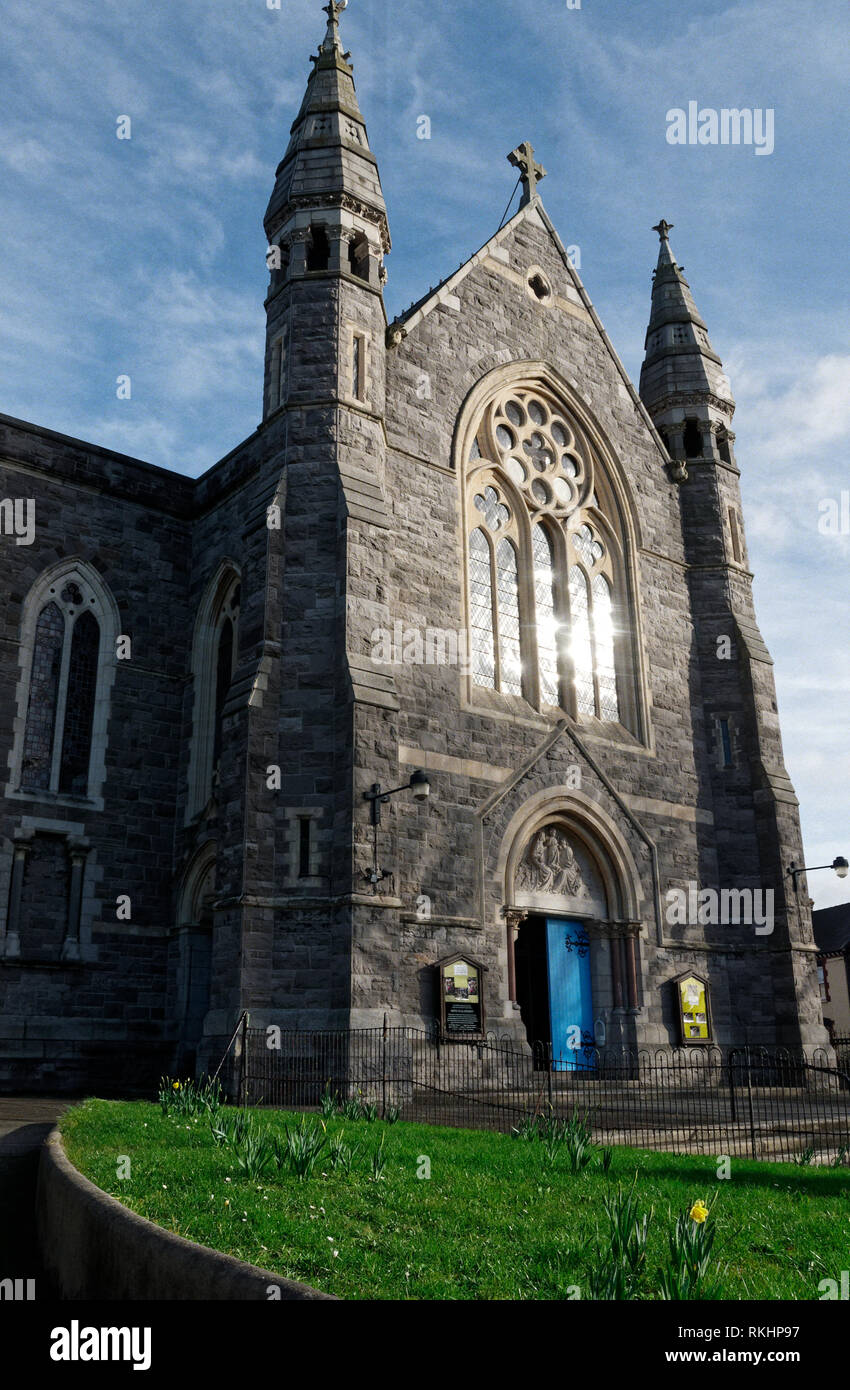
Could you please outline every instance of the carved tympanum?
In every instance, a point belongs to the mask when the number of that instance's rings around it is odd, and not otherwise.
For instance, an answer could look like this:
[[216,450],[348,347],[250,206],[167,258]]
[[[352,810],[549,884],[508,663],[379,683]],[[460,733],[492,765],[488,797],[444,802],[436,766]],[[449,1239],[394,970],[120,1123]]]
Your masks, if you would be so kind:
[[539,831],[532,839],[520,863],[516,877],[516,886],[518,890],[534,893],[546,893],[574,898],[580,898],[589,896],[582,872],[566,833],[556,826],[548,826]]

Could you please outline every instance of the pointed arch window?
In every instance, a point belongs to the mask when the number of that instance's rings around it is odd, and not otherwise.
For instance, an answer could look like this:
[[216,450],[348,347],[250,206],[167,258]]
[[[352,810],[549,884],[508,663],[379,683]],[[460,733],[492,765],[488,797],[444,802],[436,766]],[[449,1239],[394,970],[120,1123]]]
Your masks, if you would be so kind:
[[513,387],[503,391],[485,408],[467,445],[466,464],[472,685],[521,696],[539,708],[553,707],[606,722],[623,722],[623,697],[629,682],[631,631],[625,594],[625,539],[615,495],[589,431],[563,401],[544,388]]
[[237,663],[241,586],[239,576],[231,562],[222,563],[208,586],[198,612],[193,641],[192,661],[194,696],[188,777],[187,822],[202,812],[209,802],[219,770],[224,744],[223,728],[225,708]]
[[234,626],[232,617],[227,615],[219,631],[216,672],[215,723],[214,728],[213,762],[214,770],[219,765],[222,745],[224,704],[231,684],[234,665]]
[[494,637],[496,626],[493,609],[492,567],[490,546],[483,530],[476,527],[470,539],[470,620],[473,676],[475,683],[485,687],[496,688],[495,644]]
[[555,705],[560,704],[559,681],[559,647],[560,625],[558,621],[552,543],[543,524],[537,523],[532,530],[532,547],[535,588],[534,592],[537,634],[537,647],[541,698],[544,703]]
[[99,625],[90,611],[83,611],[73,626],[71,640],[62,748],[59,770],[59,791],[74,795],[86,795],[95,703],[100,633]]
[[23,766],[21,782],[22,786],[43,789],[50,788],[53,750],[65,630],[65,621],[59,606],[52,601],[42,609],[37,621],[24,744]]
[[476,527],[470,538],[470,620],[472,663],[476,683],[507,694],[522,695],[523,684],[520,633],[518,566],[515,532],[510,511],[496,488],[489,486],[472,498],[481,525]]
[[12,777],[8,791],[15,795],[44,794],[99,799],[105,772],[105,746],[109,691],[115,674],[114,652],[118,626],[115,605],[93,568],[81,561],[48,571],[35,585],[23,607],[21,648],[25,665],[24,698],[12,758]]
[[497,597],[497,613],[499,628],[499,649],[500,687],[505,693],[522,695],[522,669],[520,643],[517,560],[515,547],[507,537],[500,541],[496,548]]

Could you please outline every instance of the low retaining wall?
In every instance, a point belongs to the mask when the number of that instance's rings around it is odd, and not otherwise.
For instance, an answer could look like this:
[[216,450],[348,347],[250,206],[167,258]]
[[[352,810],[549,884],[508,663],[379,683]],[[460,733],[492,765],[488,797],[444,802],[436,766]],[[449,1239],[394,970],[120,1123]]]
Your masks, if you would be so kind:
[[184,1239],[147,1221],[95,1186],[72,1165],[64,1151],[59,1130],[53,1128],[41,1152],[36,1203],[37,1226],[43,1264],[60,1298],[68,1300],[175,1300],[268,1301],[272,1298],[289,1301],[337,1300],[313,1289]]

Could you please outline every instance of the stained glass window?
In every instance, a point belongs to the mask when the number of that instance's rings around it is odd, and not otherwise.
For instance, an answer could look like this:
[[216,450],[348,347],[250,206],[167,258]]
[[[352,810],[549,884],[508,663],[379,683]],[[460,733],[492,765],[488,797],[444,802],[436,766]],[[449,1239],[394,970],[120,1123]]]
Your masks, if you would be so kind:
[[592,569],[604,555],[604,548],[594,537],[589,525],[583,525],[574,535],[573,539],[575,547],[585,564],[588,570]]
[[[469,471],[468,513],[473,519],[469,543],[473,683],[524,696],[542,707],[562,706],[576,714],[613,722],[621,719],[617,666],[620,656],[614,628],[617,576],[622,557],[615,503],[586,424],[547,390],[518,385],[493,399],[479,418],[466,460]],[[563,555],[567,559],[563,576],[557,573]]]
[[522,669],[520,641],[517,559],[516,552],[510,540],[502,539],[497,548],[497,588],[500,665],[500,687],[503,692],[516,695],[522,695]]
[[573,663],[577,708],[580,713],[592,715],[596,712],[593,669],[593,653],[590,630],[588,585],[585,575],[578,566],[573,566],[570,571],[569,585],[571,626],[570,631],[570,650]]
[[47,789],[50,785],[53,748],[65,627],[65,621],[57,603],[51,602],[42,611],[37,620],[24,743],[21,786],[35,789]]
[[89,608],[78,609],[90,599],[74,581],[53,587],[50,592],[59,595],[40,612],[35,629],[28,705],[21,770],[21,788],[87,796],[98,677],[101,633],[98,620]]
[[74,624],[72,633],[59,780],[59,792],[83,796],[87,794],[93,720],[96,695],[100,633],[98,622],[90,611],[84,611]]
[[538,524],[533,528],[532,537],[535,595],[536,628],[541,697],[544,703],[556,705],[560,704],[558,661],[558,623],[556,617],[552,547],[544,527]]
[[476,495],[473,503],[482,514],[489,529],[495,531],[503,528],[510,518],[509,510],[500,502],[498,493],[491,487],[487,487],[482,494]]
[[486,536],[480,528],[473,531],[470,541],[470,614],[472,673],[475,684],[495,689],[495,667],[490,550]]
[[612,601],[610,585],[604,576],[598,574],[592,581],[594,642],[599,696],[599,713],[603,720],[616,721],[619,717],[616,677]]

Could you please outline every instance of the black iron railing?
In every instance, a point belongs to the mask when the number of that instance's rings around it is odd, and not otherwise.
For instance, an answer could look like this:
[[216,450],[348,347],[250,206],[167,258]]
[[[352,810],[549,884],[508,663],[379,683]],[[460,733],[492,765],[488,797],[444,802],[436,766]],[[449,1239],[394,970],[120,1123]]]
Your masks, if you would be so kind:
[[237,1072],[239,1099],[246,1104],[295,1109],[318,1108],[325,1093],[343,1102],[355,1096],[384,1116],[390,1107],[408,1121],[509,1132],[527,1116],[549,1113],[586,1116],[597,1141],[681,1153],[706,1153],[822,1163],[850,1163],[850,1078],[826,1053],[813,1058],[778,1049],[584,1049],[572,1055],[553,1057],[546,1043],[524,1048],[508,1038],[446,1042],[434,1031],[390,1027],[344,1031],[268,1031],[242,1026]]
[[850,1071],[850,1036],[834,1036],[832,1042],[838,1068],[845,1071]]

